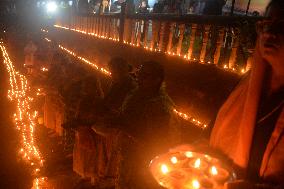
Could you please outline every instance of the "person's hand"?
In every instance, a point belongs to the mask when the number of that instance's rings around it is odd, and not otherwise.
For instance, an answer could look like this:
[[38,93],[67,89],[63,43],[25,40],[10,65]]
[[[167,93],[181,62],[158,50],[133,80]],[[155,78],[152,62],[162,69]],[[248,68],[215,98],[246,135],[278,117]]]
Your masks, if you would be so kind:
[[236,180],[236,181],[225,183],[224,189],[254,189],[257,187],[254,184],[245,180]]

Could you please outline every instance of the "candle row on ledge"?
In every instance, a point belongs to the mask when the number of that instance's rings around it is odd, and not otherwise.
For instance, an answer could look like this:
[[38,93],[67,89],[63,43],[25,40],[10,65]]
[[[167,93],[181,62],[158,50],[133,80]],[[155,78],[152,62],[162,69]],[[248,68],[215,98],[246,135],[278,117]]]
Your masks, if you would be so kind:
[[0,46],[3,56],[5,65],[7,69],[9,76],[10,90],[8,90],[8,98],[12,101],[16,102],[17,106],[14,115],[14,121],[16,128],[20,132],[21,136],[21,147],[19,153],[22,157],[25,160],[33,167],[33,172],[36,176],[39,173],[40,169],[43,165],[44,161],[40,154],[40,153],[35,144],[34,137],[34,132],[36,124],[37,112],[32,110],[30,106],[34,99],[26,93],[30,93],[30,88],[28,84],[27,78],[23,75],[16,71],[12,62],[10,59],[6,49],[2,42]]
[[107,37],[106,33],[105,35],[100,35],[95,33],[89,32],[88,32],[81,30],[70,28],[58,25],[54,25],[54,27],[58,28],[72,31],[80,33],[87,35],[88,35],[102,39],[105,39],[114,41],[118,42],[119,40],[119,38],[111,37]]
[[185,120],[190,122],[202,129],[206,129],[207,127],[207,125],[190,116],[184,113],[180,112],[175,109],[173,109],[173,112],[177,115]]
[[111,76],[111,73],[109,71],[102,67],[100,67],[97,65],[91,62],[85,58],[80,56],[77,56],[76,53],[75,53],[72,51],[66,48],[61,45],[59,45],[59,48],[65,51],[69,54],[72,55],[80,60],[85,63],[91,66],[102,73],[106,75]]
[[[111,72],[110,72],[104,68],[97,65],[91,62],[85,58],[81,57],[83,56],[78,56],[77,53],[76,53],[65,47],[61,45],[59,45],[59,48],[71,55],[77,58],[83,62],[89,65],[97,70],[101,71],[102,73],[106,75],[111,76]],[[177,115],[183,119],[192,123],[199,128],[203,129],[207,128],[207,125],[194,118],[193,117],[186,114],[178,111],[179,110],[173,109],[173,112]],[[49,42],[51,41],[47,38],[44,39]]]
[[[64,26],[58,25],[54,25],[54,27],[62,29],[69,30],[87,35],[90,35],[99,38],[103,39],[107,39],[115,41],[119,41],[119,39],[117,38],[106,37],[107,34],[101,35],[94,33],[89,33],[83,30],[76,29],[70,28]],[[165,52],[164,53],[170,56],[174,56],[182,58],[189,61],[196,62],[203,64],[205,63],[210,64],[212,63],[210,61],[204,62],[206,61],[199,60],[195,58],[192,58],[188,55],[183,55],[179,54],[169,51]],[[227,65],[222,66],[224,67],[219,67],[224,69],[227,71],[229,71],[237,73],[242,74],[246,73],[247,70],[246,69],[242,69],[239,73],[235,68],[229,68],[229,66]],[[160,49],[152,48],[146,46],[142,48],[146,49],[145,50],[153,52],[161,52],[161,50]],[[136,43],[137,44],[129,42],[128,42],[124,40],[123,43],[134,47],[141,47],[140,44]]]

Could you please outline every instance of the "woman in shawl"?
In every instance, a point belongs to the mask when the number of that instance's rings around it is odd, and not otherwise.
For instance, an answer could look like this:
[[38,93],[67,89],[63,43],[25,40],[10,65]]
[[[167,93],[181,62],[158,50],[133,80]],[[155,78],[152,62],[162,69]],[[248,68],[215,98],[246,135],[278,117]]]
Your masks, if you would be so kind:
[[238,174],[239,180],[226,184],[226,188],[231,189],[245,189],[264,188],[269,189],[280,188],[284,188],[284,88],[284,0],[272,0],[268,6],[266,11],[265,18],[257,24],[258,38],[254,60],[251,72],[242,80],[223,105],[219,111],[210,137],[210,148],[220,152],[231,160],[236,168]]
[[210,146],[220,151],[230,158],[239,169],[243,179],[229,184],[226,187],[231,188],[283,188],[284,180],[284,105],[284,14],[284,0],[272,0],[268,6],[266,12],[265,19],[257,24],[258,38],[254,60],[254,64],[250,74],[246,77],[232,93],[219,112],[210,138]]

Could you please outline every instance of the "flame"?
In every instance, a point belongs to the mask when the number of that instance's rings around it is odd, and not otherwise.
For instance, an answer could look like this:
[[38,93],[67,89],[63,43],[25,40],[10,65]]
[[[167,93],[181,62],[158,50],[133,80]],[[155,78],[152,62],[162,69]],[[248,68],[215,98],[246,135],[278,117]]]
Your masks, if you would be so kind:
[[[16,112],[14,115],[14,122],[17,130],[19,130],[21,138],[21,146],[19,153],[23,159],[27,161],[33,168],[34,173],[38,173],[43,165],[43,160],[37,147],[35,143],[34,136],[34,132],[36,124],[37,112],[32,110],[30,106],[33,98],[28,95],[30,91],[30,87],[27,78],[23,75],[16,71],[13,63],[10,59],[5,46],[4,45],[0,45],[1,50],[3,55],[5,65],[9,74],[10,90],[8,90],[8,98],[12,101],[16,102]],[[3,44],[3,42],[0,43]]]
[[217,175],[218,173],[217,168],[214,166],[212,166],[211,169],[211,174],[213,175]]
[[201,162],[200,158],[199,158],[195,161],[194,166],[196,168],[200,168]]
[[174,164],[175,164],[179,161],[178,160],[175,156],[171,158],[171,162]]
[[188,158],[192,158],[193,157],[193,153],[191,151],[187,151],[186,153],[185,151],[185,156]]
[[193,189],[199,189],[200,188],[200,184],[198,180],[194,179],[192,182],[192,185]]
[[162,164],[161,168],[161,172],[164,174],[167,174],[169,171],[168,167],[166,166],[168,165]]

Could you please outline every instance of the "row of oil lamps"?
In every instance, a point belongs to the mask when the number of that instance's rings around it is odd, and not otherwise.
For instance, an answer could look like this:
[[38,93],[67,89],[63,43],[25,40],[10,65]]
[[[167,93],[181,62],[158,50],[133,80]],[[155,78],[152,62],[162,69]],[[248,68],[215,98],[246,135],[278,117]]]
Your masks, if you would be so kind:
[[[40,169],[43,165],[44,161],[40,154],[40,153],[35,144],[34,137],[34,131],[36,124],[37,112],[31,109],[30,105],[34,99],[26,93],[30,93],[30,88],[28,84],[27,78],[23,75],[16,71],[14,66],[8,55],[6,48],[2,41],[0,46],[4,59],[4,63],[7,69],[9,76],[10,89],[8,91],[8,98],[12,101],[16,102],[17,106],[16,111],[14,114],[14,121],[16,128],[20,132],[21,136],[21,140],[22,146],[19,152],[23,159],[30,163],[33,169],[33,173],[36,175],[39,173]],[[36,180],[43,182],[46,178],[36,178]],[[35,185],[34,189],[40,188],[39,186]]]
[[[69,30],[87,35],[89,35],[102,39],[106,39],[119,42],[118,41],[120,40],[117,38],[107,37],[107,34],[103,35],[95,34],[97,33],[87,32],[83,30],[82,30],[71,28],[55,24],[54,27],[62,29]],[[193,62],[199,61],[195,58],[191,58],[191,57],[187,55],[181,56],[183,55],[172,52],[168,51],[164,53],[167,54],[171,56],[175,56],[180,57],[186,60],[191,61],[195,61]],[[152,48],[146,46],[142,48],[146,49],[145,50],[153,52],[161,52],[161,50],[160,49]],[[222,68],[229,71],[236,72],[236,69],[234,68],[229,68],[229,67],[227,64],[220,68]],[[141,47],[139,46],[141,45],[129,42],[128,42],[124,40],[123,43],[134,47]],[[246,71],[246,69],[242,69],[239,73],[244,74]],[[198,62],[203,64],[205,63],[204,61],[200,61]],[[212,63],[209,61],[207,61],[208,65]],[[45,32],[49,32],[45,30],[44,30]],[[43,32],[43,29],[41,29],[42,30]]]
[[188,151],[184,152],[180,152],[173,154],[165,154],[157,157],[151,161],[150,166],[150,170],[157,182],[161,185],[167,188],[174,189],[214,189],[224,185],[224,183],[233,178],[230,175],[229,169],[224,168],[222,164],[219,159],[214,158],[206,154],[199,153]]

